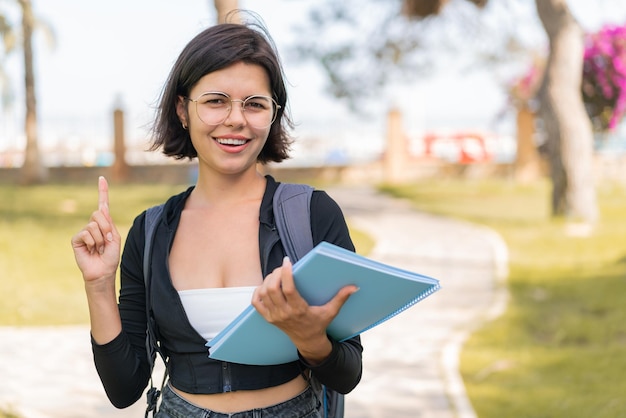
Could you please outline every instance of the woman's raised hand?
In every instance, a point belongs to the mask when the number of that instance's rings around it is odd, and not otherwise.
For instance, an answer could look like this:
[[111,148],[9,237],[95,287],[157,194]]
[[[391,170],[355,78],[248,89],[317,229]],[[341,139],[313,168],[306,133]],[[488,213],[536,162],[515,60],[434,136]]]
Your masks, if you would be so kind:
[[111,218],[109,210],[108,183],[104,177],[100,177],[98,183],[98,210],[93,212],[87,225],[73,237],[71,241],[77,265],[81,271],[86,282],[93,282],[101,280],[114,282],[120,258],[121,238]]

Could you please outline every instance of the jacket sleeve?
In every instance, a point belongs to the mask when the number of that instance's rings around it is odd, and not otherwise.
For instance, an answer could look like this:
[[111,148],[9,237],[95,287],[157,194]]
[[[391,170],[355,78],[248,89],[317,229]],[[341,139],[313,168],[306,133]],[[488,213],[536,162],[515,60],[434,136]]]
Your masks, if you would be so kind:
[[[310,369],[317,379],[323,384],[340,393],[345,394],[353,390],[360,381],[362,373],[362,348],[360,336],[342,342],[332,341],[332,351],[328,358],[321,364],[314,366],[309,365],[301,356],[300,359],[306,367]],[[314,191],[311,201],[311,226],[314,245],[318,244],[322,241],[326,241],[352,251],[355,251],[343,213],[337,203],[326,193],[322,191]]]
[[117,337],[108,343],[99,346],[92,338],[92,349],[96,368],[108,398],[113,405],[118,408],[125,408],[136,402],[142,395],[147,385],[150,374],[150,369],[145,345],[147,324],[146,313],[145,290],[143,272],[144,214],[136,218],[128,234],[121,259],[120,274],[121,286],[118,306],[122,322],[122,331]]

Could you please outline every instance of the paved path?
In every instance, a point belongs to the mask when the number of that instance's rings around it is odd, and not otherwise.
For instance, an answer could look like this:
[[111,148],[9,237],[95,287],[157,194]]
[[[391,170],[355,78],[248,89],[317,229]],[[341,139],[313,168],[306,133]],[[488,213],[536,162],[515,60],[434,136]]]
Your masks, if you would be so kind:
[[[506,294],[499,281],[506,275],[506,249],[497,236],[484,228],[411,211],[407,203],[379,195],[367,188],[336,188],[327,190],[340,204],[352,225],[371,234],[378,242],[370,257],[410,270],[435,277],[441,281],[441,290],[398,316],[362,335],[364,354],[364,374],[362,382],[347,398],[346,418],[420,418],[471,418],[475,415],[465,396],[464,388],[456,367],[460,345],[471,331],[485,319],[498,314],[506,303]],[[118,411],[108,403],[92,363],[88,329],[83,326],[71,327],[23,328],[0,327],[0,406],[8,406],[26,418],[86,418],[95,417],[126,418],[143,416],[145,402],[143,398],[130,408]],[[161,376],[162,367],[158,366],[154,376]]]
[[495,233],[484,228],[410,210],[410,203],[376,194],[369,188],[343,188],[328,191],[339,203],[352,226],[367,232],[375,238],[376,245],[370,256],[377,260],[439,279],[442,289],[406,311],[362,335],[364,350],[364,374],[362,382],[347,398],[346,418],[453,418],[474,418],[475,414],[465,395],[464,387],[457,368],[459,347],[471,331],[486,319],[499,314],[506,304],[506,294],[502,281],[507,275],[507,250],[502,241]]

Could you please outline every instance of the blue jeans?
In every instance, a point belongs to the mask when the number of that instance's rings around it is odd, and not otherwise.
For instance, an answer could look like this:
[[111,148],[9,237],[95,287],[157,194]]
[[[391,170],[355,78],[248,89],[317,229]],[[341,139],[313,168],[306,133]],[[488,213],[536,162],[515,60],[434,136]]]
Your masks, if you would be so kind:
[[181,397],[172,390],[168,384],[164,387],[162,395],[162,401],[155,418],[271,418],[321,418],[320,403],[310,385],[303,393],[291,399],[273,406],[234,413],[221,413],[202,408],[191,403]]

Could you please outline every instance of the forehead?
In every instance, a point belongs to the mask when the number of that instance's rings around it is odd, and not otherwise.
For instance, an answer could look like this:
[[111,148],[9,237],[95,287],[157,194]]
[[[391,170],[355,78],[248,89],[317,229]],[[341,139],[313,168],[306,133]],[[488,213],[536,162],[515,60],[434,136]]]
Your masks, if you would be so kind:
[[191,90],[190,96],[194,97],[208,91],[218,91],[226,93],[232,97],[246,97],[252,95],[260,94],[272,96],[270,85],[269,77],[266,71],[262,66],[255,64],[249,64],[240,62],[224,68],[207,74],[202,77]]

